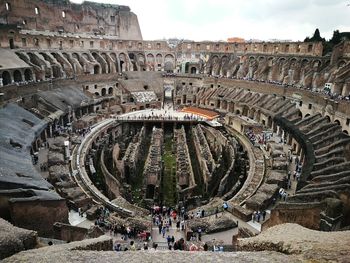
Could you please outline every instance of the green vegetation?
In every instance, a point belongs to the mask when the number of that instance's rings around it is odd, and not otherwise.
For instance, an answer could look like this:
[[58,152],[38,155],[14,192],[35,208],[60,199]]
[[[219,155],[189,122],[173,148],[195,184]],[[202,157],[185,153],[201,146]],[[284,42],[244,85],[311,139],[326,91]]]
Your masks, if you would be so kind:
[[323,38],[321,36],[319,29],[317,28],[314,33],[312,37],[306,37],[304,40],[304,42],[322,42],[322,43],[324,47],[323,51],[323,55],[324,55],[332,51],[334,46],[340,43],[341,41],[346,40],[350,40],[350,32],[339,32],[339,30],[337,30],[333,31],[333,35],[331,39],[327,41]]
[[172,206],[176,205],[177,201],[176,176],[176,157],[173,153],[173,139],[171,135],[166,135],[164,141],[164,145],[163,162],[164,166],[162,182],[162,191],[164,203],[165,205]]

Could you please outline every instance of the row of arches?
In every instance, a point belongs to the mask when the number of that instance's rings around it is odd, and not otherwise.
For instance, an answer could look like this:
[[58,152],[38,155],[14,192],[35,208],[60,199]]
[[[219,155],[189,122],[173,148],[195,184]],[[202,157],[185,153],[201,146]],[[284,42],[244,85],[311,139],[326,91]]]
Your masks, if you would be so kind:
[[13,83],[20,83],[26,81],[30,81],[34,80],[32,70],[28,68],[26,69],[17,69],[12,71],[8,70],[3,70],[5,71],[0,72],[0,75],[2,79],[2,85],[4,86],[9,85]]
[[175,58],[173,54],[154,54],[150,53],[146,54],[133,52],[127,53],[123,52],[119,53],[111,52],[71,52],[56,52],[17,52],[16,54],[29,65],[33,67],[37,80],[44,80],[48,78],[56,78],[73,77],[77,75],[90,74],[109,74],[118,73],[126,71],[164,71],[173,72],[175,67]]

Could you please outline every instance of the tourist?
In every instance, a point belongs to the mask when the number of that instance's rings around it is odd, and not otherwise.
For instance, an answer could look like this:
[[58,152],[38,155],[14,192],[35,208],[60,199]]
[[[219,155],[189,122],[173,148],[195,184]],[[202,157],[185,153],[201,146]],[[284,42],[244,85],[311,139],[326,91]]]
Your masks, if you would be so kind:
[[203,250],[206,251],[208,251],[208,246],[206,242],[203,246]]
[[136,251],[136,247],[134,241],[130,241],[130,250],[132,251]]
[[164,238],[165,238],[166,228],[164,225],[161,230],[162,236]]
[[224,211],[227,211],[228,209],[228,205],[226,201],[225,203],[224,201],[223,206]]
[[118,241],[115,241],[113,249],[114,249],[114,251],[118,252],[122,250],[121,245]]
[[197,231],[198,235],[198,241],[201,241],[202,230],[201,227],[198,227]]
[[180,220],[178,220],[176,224],[176,228],[178,232],[180,229]]
[[143,250],[148,250],[148,246],[147,242],[144,242],[143,246]]
[[265,221],[266,215],[266,211],[265,209],[262,213],[263,221]]
[[217,218],[218,217],[219,209],[217,206],[215,212],[215,217]]
[[254,211],[252,215],[252,220],[254,224],[256,216],[256,211]]

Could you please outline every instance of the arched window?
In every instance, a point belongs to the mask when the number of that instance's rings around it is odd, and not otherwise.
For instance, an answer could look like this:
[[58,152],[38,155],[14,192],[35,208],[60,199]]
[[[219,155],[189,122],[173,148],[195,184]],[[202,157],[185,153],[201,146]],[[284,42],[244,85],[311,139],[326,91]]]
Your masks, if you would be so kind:
[[7,85],[11,84],[11,76],[9,72],[8,71],[4,71],[1,76],[2,76],[3,85]]
[[101,90],[102,96],[104,96],[106,95],[106,88],[104,88]]
[[13,75],[15,83],[16,82],[21,82],[22,80],[22,75],[20,71],[19,70],[15,70]]
[[27,81],[32,80],[32,71],[30,69],[26,69],[24,72],[25,80]]

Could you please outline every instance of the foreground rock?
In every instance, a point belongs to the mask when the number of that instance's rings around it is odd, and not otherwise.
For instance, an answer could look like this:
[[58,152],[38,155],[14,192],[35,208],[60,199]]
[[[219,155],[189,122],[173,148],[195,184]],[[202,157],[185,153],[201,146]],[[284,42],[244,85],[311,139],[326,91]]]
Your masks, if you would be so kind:
[[20,228],[14,226],[8,222],[0,218],[0,259],[10,256],[21,251],[34,248],[37,244],[37,232]]
[[239,250],[257,251],[270,250],[281,252],[288,254],[302,254],[304,259],[321,260],[332,260],[336,262],[350,262],[350,255],[349,251],[350,247],[350,231],[330,232],[322,232],[308,229],[296,224],[282,224],[270,228],[263,232],[259,235],[254,237],[243,239],[239,239]]
[[[243,262],[257,262],[261,263],[276,262],[303,262],[297,258],[277,252],[242,252],[234,253],[200,252],[161,251],[138,251],[132,252],[96,251],[87,251],[84,249],[75,248],[68,250],[57,249],[67,245],[60,245],[58,246],[47,247],[43,249],[34,250],[23,252],[6,259],[2,262],[48,262],[52,263],[73,262],[94,262],[98,263],[103,262],[110,263],[120,262],[137,263],[142,262],[146,263],[150,262],[154,263],[173,262]],[[77,244],[81,242],[73,242]]]
[[207,217],[201,218],[195,218],[191,220],[188,221],[188,226],[193,232],[197,232],[197,231],[199,227],[204,231],[207,233],[214,233],[223,231],[237,227],[237,223],[232,219],[229,213],[223,213],[217,218],[214,216]]

